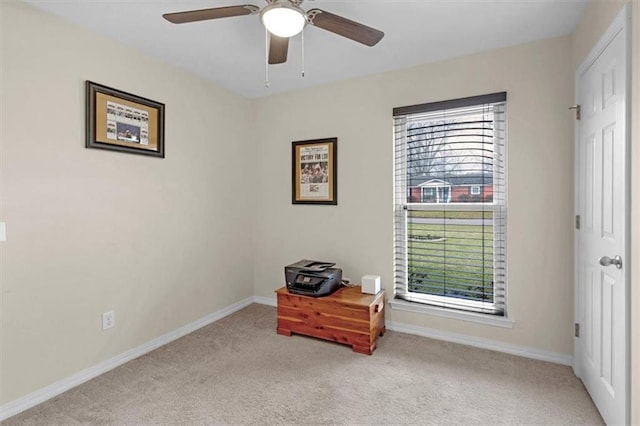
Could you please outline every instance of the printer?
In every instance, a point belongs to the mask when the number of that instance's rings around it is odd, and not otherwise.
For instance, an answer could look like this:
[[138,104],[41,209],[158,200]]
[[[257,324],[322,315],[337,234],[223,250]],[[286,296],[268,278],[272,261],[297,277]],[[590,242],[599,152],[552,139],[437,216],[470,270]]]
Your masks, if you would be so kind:
[[338,268],[331,268],[335,263],[316,261],[312,260],[303,259],[285,267],[285,277],[287,290],[292,293],[314,297],[328,296],[340,288],[342,281],[342,270]]

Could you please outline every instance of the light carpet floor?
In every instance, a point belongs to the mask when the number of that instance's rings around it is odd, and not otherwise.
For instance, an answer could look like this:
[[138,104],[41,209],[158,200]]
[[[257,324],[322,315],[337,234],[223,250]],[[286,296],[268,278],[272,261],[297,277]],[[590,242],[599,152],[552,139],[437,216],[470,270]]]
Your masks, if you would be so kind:
[[377,424],[457,424],[548,424],[567,425],[604,424],[584,388],[569,367],[390,331],[380,338],[378,348],[372,356],[353,353],[350,347],[301,336],[276,335],[276,309],[254,304],[3,422],[3,426],[97,424],[131,425],[172,424],[236,424],[259,425],[282,424]]

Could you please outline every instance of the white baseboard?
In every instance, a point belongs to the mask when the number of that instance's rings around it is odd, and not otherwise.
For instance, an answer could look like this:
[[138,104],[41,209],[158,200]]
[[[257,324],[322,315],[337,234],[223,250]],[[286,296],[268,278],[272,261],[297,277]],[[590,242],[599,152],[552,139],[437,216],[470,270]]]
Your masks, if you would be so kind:
[[529,347],[511,344],[503,342],[450,332],[396,322],[390,321],[386,321],[386,328],[389,330],[411,334],[465,345],[474,347],[496,351],[524,357],[539,360],[565,365],[571,366],[573,362],[573,356],[540,350]]
[[[533,359],[571,366],[573,363],[573,356],[569,355],[539,350],[534,348],[523,346],[487,339],[475,337],[463,334],[455,333],[397,322],[391,321],[386,321],[386,328],[389,330],[431,338],[469,346],[501,352]],[[254,297],[253,302],[271,306],[277,306],[276,298]]]
[[253,298],[254,303],[255,303],[272,306],[275,307],[277,306],[277,299],[273,298],[255,296]]
[[227,316],[253,303],[255,298],[250,297],[161,336],[148,342],[79,372],[71,376],[56,382],[0,407],[0,422],[19,413],[35,406],[81,384],[164,345]]

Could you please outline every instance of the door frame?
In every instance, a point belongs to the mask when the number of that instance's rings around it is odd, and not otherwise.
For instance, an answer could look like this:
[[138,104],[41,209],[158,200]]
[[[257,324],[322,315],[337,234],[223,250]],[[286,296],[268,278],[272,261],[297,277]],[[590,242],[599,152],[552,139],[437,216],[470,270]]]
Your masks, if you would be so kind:
[[[626,70],[625,93],[625,121],[623,126],[625,133],[625,163],[626,167],[625,176],[625,228],[630,236],[631,226],[631,97],[632,66],[631,46],[632,42],[631,33],[632,29],[631,20],[632,16],[630,3],[626,3],[622,9],[599,40],[593,47],[585,59],[577,69],[574,76],[574,100],[578,103],[579,84],[581,76],[590,68],[618,34],[622,33],[625,39]],[[630,350],[631,302],[630,283],[631,263],[631,238],[626,238],[625,245],[625,258],[624,280],[626,299],[626,315],[624,319],[626,326],[626,333],[624,342],[626,363],[629,373],[631,366]],[[579,242],[579,233],[577,229],[574,233],[574,319],[576,324],[583,324],[584,308],[580,288],[578,268]],[[576,215],[580,214],[579,210],[580,200],[580,170],[579,166],[580,154],[579,146],[580,138],[580,121],[576,120],[574,127],[574,211]],[[574,337],[574,353],[572,367],[577,377],[581,378],[582,372],[581,358],[582,342],[580,338]],[[625,418],[629,423],[631,410],[630,399],[630,373],[627,374],[625,386],[626,411]]]

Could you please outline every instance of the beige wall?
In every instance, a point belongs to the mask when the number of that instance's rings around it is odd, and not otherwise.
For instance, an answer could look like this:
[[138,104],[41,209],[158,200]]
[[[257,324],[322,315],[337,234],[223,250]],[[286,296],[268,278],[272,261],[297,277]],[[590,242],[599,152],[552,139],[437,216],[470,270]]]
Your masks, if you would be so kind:
[[[631,185],[632,197],[632,221],[631,254],[634,259],[639,259],[640,247],[640,0],[633,0],[632,56],[632,88],[633,92],[632,107],[632,181]],[[640,424],[640,367],[637,362],[640,357],[640,263],[637,261],[632,263],[631,294],[631,359],[636,361],[631,363],[631,405],[632,409],[631,416],[633,424]]]
[[[321,87],[268,98],[257,102],[257,116],[261,211],[256,228],[255,292],[257,296],[273,297],[273,290],[283,284],[283,265],[304,258],[336,261],[350,279],[359,280],[363,274],[379,274],[389,296],[393,294],[392,207],[393,168],[392,107],[504,91],[508,91],[508,311],[516,323],[512,330],[389,309],[386,315],[388,320],[520,345],[557,354],[572,355],[573,292],[573,122],[567,106],[572,104],[571,39],[563,37]],[[338,136],[338,206],[291,205],[290,141]]]
[[613,20],[618,14],[624,4],[628,3],[628,0],[591,0],[585,9],[575,30],[572,36],[572,57],[574,71],[578,68]]
[[[128,350],[252,295],[252,214],[250,164],[252,156],[247,125],[250,102],[102,37],[19,3],[4,1],[0,3],[2,40],[1,153],[1,220],[7,223],[8,242],[0,244],[1,313],[0,358],[0,402],[4,404]],[[166,159],[160,159],[84,148],[84,83],[87,79],[166,103]],[[114,308],[117,327],[101,332],[101,313]]]
[[[637,259],[640,251],[640,203],[636,195],[640,193],[640,173],[638,165],[640,165],[640,46],[640,0],[592,0],[586,9],[574,33],[572,42],[574,71],[577,69],[620,11],[625,4],[632,3],[632,74],[631,78],[632,92],[631,107],[632,111],[631,130],[632,143],[631,164],[632,177],[631,182],[632,205],[631,246],[630,258]],[[640,352],[640,265],[636,262],[628,262],[632,269],[631,274],[631,360],[637,360]],[[640,369],[637,362],[631,361],[631,394],[632,424],[640,424]]]

